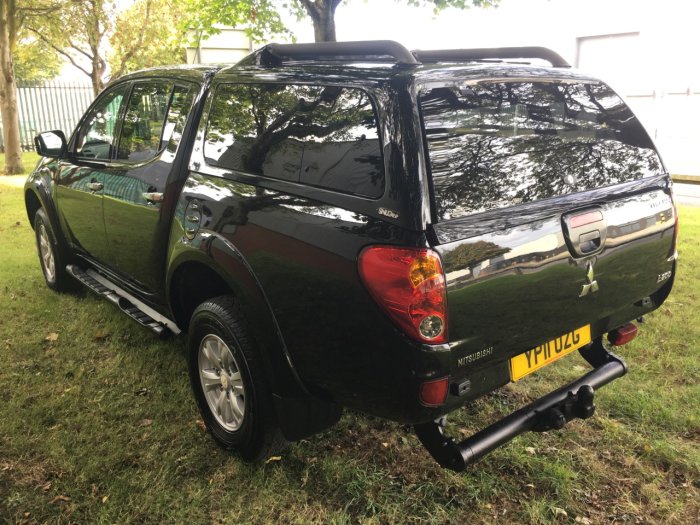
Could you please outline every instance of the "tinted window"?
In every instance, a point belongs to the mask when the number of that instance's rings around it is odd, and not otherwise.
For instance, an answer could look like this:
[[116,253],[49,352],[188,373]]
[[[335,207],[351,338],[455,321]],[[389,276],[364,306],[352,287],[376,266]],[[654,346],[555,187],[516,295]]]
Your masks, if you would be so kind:
[[117,122],[122,103],[128,91],[128,84],[123,84],[107,92],[90,112],[78,132],[75,152],[78,157],[105,160],[112,159],[115,143],[115,134]]
[[212,104],[205,142],[205,158],[209,164],[229,169],[317,186],[370,197],[378,197],[383,193],[384,183],[383,166],[374,111],[367,94],[360,90],[334,87],[276,85],[225,85],[218,88]]
[[162,148],[161,141],[165,118],[172,88],[172,84],[164,82],[136,83],[130,96],[122,127],[117,158],[130,162],[142,162],[154,158]]
[[421,102],[428,143],[438,215],[442,220],[475,212],[518,204],[655,175],[662,170],[660,161],[648,136],[626,105],[610,88],[601,84],[512,82],[435,88],[421,94]]
[[179,86],[175,86],[167,116],[162,140],[163,144],[167,144],[168,151],[174,153],[181,139],[186,120],[194,98],[194,89],[189,87]]

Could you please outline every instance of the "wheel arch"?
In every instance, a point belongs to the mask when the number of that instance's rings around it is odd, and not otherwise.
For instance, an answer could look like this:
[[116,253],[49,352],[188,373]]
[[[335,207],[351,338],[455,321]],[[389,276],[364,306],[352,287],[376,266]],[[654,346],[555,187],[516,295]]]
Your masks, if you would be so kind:
[[179,243],[169,265],[166,287],[169,306],[178,325],[185,330],[189,321],[188,317],[201,302],[220,295],[233,295],[240,304],[247,326],[262,355],[262,362],[271,387],[279,423],[287,440],[297,440],[311,435],[335,424],[340,416],[340,408],[330,401],[322,399],[310,393],[295,369],[271,307],[258,280],[242,254],[226,240],[215,234],[203,240],[198,236],[192,244]]
[[34,218],[38,210],[43,207],[42,203],[36,193],[33,189],[29,189],[25,191],[25,205],[28,218],[30,224],[33,229],[34,227]]

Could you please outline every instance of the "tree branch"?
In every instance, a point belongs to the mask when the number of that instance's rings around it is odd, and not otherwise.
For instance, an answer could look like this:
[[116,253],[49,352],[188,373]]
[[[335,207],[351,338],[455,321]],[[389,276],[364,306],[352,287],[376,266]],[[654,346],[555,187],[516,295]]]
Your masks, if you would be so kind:
[[94,57],[87,52],[82,49],[69,38],[68,41],[69,47],[70,47],[83,55],[90,60],[93,60]]
[[88,76],[92,76],[90,72],[78,64],[72,56],[63,49],[55,45],[49,40],[40,32],[33,28],[27,25],[26,29],[33,33],[46,44],[53,49],[58,53],[65,57],[70,61],[72,65],[81,71]]

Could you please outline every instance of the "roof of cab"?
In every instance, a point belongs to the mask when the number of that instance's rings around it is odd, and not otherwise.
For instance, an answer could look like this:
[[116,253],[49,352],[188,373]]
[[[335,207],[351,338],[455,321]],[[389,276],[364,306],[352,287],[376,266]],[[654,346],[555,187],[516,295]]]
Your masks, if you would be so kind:
[[[269,44],[253,52],[235,64],[166,66],[150,68],[126,75],[114,82],[144,78],[164,77],[200,81],[210,79],[215,75],[223,80],[247,78],[269,82],[330,83],[348,83],[367,86],[380,85],[397,78],[410,79],[421,85],[462,83],[472,81],[514,81],[519,79],[551,81],[575,81],[594,82],[598,80],[570,68],[558,54],[545,48],[534,47],[518,48],[493,48],[458,50],[409,51],[398,43],[390,41],[368,41],[364,42],[330,42],[310,44]],[[550,61],[552,66],[538,65],[543,61]],[[528,62],[527,57],[536,59],[534,63]]]
[[[381,83],[400,77],[414,79],[420,84],[491,80],[539,79],[554,81],[597,81],[574,70],[556,53],[548,49],[539,47],[470,49],[460,50],[409,51],[398,43],[391,41],[368,41],[364,42],[327,42],[311,44],[269,44],[253,52],[236,64],[222,68],[216,75],[222,77],[248,77],[271,82],[329,82],[334,84],[348,82],[366,85]],[[552,66],[538,65],[543,62],[550,62]],[[528,57],[536,60],[532,63],[527,61]]]
[[141,78],[152,78],[156,77],[177,78],[198,81],[204,80],[222,69],[223,65],[218,64],[212,65],[178,65],[162,66],[145,69],[130,73],[114,81],[134,80]]

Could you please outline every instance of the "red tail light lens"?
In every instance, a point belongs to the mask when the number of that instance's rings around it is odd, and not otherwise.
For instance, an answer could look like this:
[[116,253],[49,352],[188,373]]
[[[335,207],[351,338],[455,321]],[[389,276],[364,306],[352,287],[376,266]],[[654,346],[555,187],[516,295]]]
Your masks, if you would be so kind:
[[631,341],[636,337],[637,333],[637,326],[632,323],[629,323],[608,333],[608,339],[611,344],[615,346],[620,346],[625,344]]
[[426,249],[383,246],[371,246],[362,251],[358,262],[361,279],[374,299],[391,318],[410,336],[418,341],[432,343],[443,343],[447,341],[447,312],[445,279],[438,254],[432,250]]

